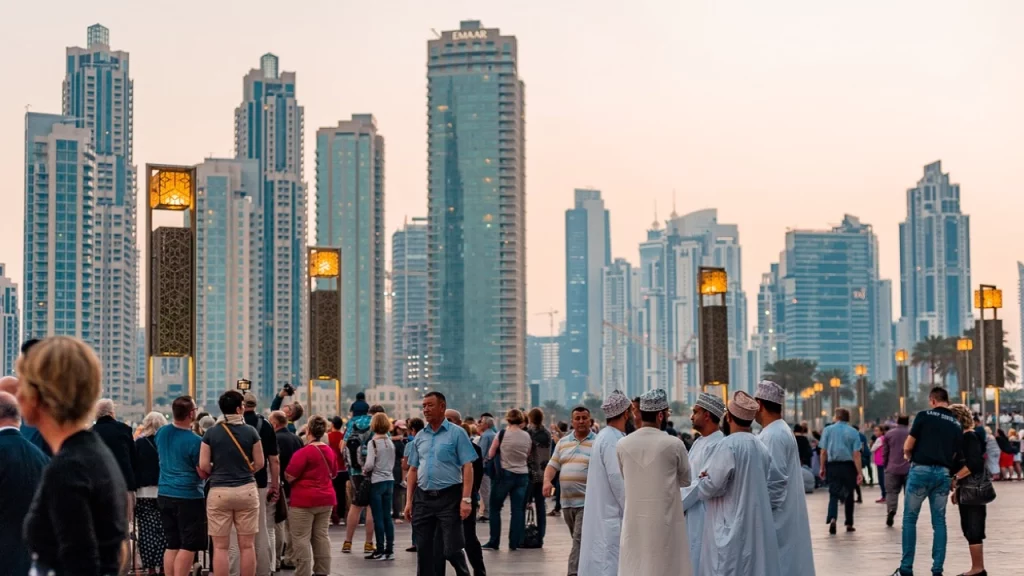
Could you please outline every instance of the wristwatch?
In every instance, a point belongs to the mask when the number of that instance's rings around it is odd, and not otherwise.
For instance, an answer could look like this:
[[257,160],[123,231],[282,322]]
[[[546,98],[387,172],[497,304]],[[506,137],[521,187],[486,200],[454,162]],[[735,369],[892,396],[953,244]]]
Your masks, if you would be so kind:
[[462,498],[462,502],[468,504],[472,504],[472,498],[468,497],[464,498]]

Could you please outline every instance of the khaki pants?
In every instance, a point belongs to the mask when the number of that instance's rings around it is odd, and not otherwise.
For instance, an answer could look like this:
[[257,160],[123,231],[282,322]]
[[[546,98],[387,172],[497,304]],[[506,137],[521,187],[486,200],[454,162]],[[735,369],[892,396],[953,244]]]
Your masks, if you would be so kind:
[[572,536],[573,541],[568,563],[568,576],[577,576],[580,552],[581,541],[584,511],[584,507],[568,508],[563,507],[562,514],[564,520]]
[[[272,567],[271,563],[273,554],[271,547],[272,543],[267,518],[267,488],[258,489],[259,503],[257,531],[255,537],[256,569],[256,576],[270,576]],[[238,541],[234,526],[232,526],[229,553],[229,570],[230,576],[240,576]]]
[[331,558],[330,541],[328,535],[332,510],[332,506],[320,506],[322,507],[304,508],[293,507],[289,511],[289,520],[292,549],[292,556],[295,562],[295,576],[311,576],[311,574],[325,575],[330,573],[331,565]]

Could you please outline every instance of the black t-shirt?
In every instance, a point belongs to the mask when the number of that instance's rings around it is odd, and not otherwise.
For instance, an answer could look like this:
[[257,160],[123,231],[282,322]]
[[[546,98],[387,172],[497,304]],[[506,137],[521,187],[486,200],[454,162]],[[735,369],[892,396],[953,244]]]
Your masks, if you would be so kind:
[[261,416],[252,411],[247,411],[243,414],[245,423],[256,429],[259,434],[264,453],[266,464],[262,469],[255,473],[255,477],[258,488],[266,488],[268,485],[268,471],[270,468],[270,457],[279,455],[277,437],[272,425]]
[[[202,442],[210,446],[211,458],[213,465],[212,473],[208,483],[209,487],[235,487],[247,485],[254,481],[254,475],[251,471],[246,460],[253,463],[253,448],[260,440],[259,436],[254,428],[245,424],[237,425],[226,425],[230,428],[231,436],[225,429],[221,422],[207,431],[203,438]],[[239,446],[245,452],[245,458],[239,450]],[[237,440],[238,445],[232,440],[231,435]]]
[[909,433],[915,440],[911,463],[926,466],[942,466],[954,471],[959,470],[963,465],[963,430],[955,416],[945,406],[918,412]]

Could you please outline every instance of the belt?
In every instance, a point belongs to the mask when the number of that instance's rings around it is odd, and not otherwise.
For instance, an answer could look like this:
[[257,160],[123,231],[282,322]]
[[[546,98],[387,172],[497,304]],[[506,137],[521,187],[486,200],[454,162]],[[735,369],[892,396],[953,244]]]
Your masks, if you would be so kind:
[[431,497],[438,497],[445,494],[450,491],[453,491],[453,489],[457,489],[461,490],[461,484],[456,484],[445,488],[437,490],[425,490],[421,488],[417,487],[418,490],[424,494]]

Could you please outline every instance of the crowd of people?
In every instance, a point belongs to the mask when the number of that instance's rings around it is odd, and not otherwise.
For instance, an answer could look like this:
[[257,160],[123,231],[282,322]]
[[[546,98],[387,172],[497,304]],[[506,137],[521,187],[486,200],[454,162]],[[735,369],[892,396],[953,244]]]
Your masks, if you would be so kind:
[[[358,394],[346,418],[304,414],[289,385],[276,394],[265,416],[254,393],[229,389],[218,397],[219,416],[203,413],[189,395],[173,399],[170,417],[150,412],[135,431],[117,419],[117,405],[101,397],[100,363],[88,345],[69,336],[27,341],[17,362],[18,377],[0,378],[0,548],[5,552],[0,575],[114,575],[129,569],[168,576],[197,575],[209,568],[215,576],[267,576],[279,570],[294,570],[298,576],[325,575],[331,572],[330,526],[345,525],[341,553],[351,554],[356,533],[365,524],[363,552],[367,561],[395,560],[395,523],[410,522],[413,533],[407,551],[417,554],[417,574],[441,576],[449,563],[458,576],[486,576],[485,551],[544,547],[549,518],[561,516],[572,543],[566,566],[567,575],[814,576],[815,569],[805,493],[827,485],[829,500],[825,521],[830,535],[837,535],[841,503],[845,530],[852,533],[862,483],[879,481],[888,526],[893,528],[903,492],[902,559],[895,576],[913,575],[918,514],[927,499],[934,533],[931,573],[943,573],[947,541],[945,514],[948,500],[957,505],[972,564],[967,576],[986,575],[983,551],[987,505],[996,497],[992,482],[1020,478],[1020,443],[1016,431],[992,433],[966,405],[950,404],[945,388],[932,389],[929,409],[858,430],[843,407],[822,431],[785,423],[786,392],[774,382],[762,380],[753,396],[738,391],[728,400],[702,392],[691,412],[692,436],[674,431],[666,392],[658,388],[632,400],[616,390],[602,401],[600,423],[584,405],[572,409],[569,421],[546,425],[543,410],[509,409],[499,424],[491,413],[464,418],[439,391],[427,392],[422,401],[423,419],[396,420]],[[484,544],[476,532],[482,522],[488,523]],[[502,512],[507,506],[509,523],[503,534]]]

